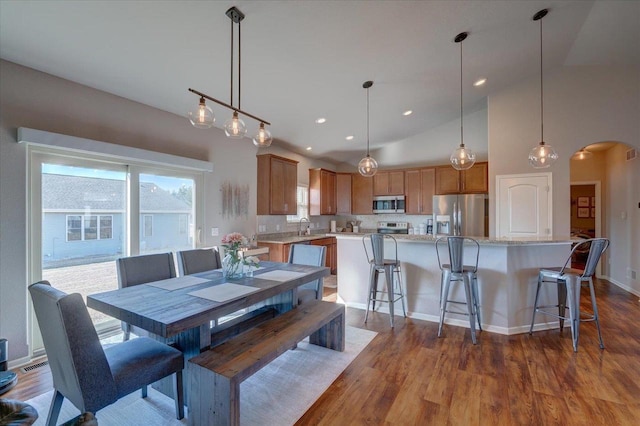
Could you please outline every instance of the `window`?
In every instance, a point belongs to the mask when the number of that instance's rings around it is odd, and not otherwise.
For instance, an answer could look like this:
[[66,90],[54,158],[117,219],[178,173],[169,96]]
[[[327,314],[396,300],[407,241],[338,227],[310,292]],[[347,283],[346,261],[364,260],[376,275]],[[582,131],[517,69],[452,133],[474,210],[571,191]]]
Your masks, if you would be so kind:
[[[113,233],[113,217],[110,215],[86,215],[82,216],[78,215],[66,215],[67,231],[67,242],[75,241],[98,240],[112,239]],[[98,222],[100,225],[100,231],[98,234]]]
[[179,234],[183,235],[188,233],[187,232],[188,216],[184,214],[183,214],[179,216]]
[[308,218],[309,207],[308,194],[308,187],[300,185],[297,188],[297,215],[287,215],[287,222],[299,222],[301,218]]

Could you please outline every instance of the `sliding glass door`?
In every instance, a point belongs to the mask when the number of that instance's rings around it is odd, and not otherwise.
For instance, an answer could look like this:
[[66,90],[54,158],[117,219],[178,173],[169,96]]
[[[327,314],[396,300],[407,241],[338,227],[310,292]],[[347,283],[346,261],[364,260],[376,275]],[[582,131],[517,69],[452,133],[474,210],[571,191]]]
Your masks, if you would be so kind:
[[[133,255],[175,251],[194,248],[196,241],[196,183],[202,176],[198,173],[186,173],[172,169],[154,168],[78,156],[34,151],[31,156],[30,190],[30,239],[31,243],[30,258],[32,282],[42,279],[50,281],[53,286],[67,293],[79,293],[86,299],[86,295],[118,288],[115,260],[120,257]],[[90,309],[91,318],[100,334],[118,329],[119,322],[108,316]],[[34,348],[40,343],[38,330],[36,326],[32,329]]]

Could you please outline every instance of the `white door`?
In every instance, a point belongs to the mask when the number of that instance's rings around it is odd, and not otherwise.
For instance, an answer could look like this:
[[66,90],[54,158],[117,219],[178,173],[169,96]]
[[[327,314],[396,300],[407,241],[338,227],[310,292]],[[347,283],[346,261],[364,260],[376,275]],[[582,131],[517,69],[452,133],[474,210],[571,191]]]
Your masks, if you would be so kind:
[[552,232],[552,196],[551,173],[536,173],[534,174],[504,175],[497,176],[496,225],[496,237],[539,237],[550,236]]

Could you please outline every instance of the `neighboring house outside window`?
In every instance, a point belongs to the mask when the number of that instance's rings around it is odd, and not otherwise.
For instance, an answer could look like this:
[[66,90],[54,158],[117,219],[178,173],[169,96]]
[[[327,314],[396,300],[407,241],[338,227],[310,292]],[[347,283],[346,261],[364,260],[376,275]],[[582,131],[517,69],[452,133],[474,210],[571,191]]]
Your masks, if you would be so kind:
[[299,185],[297,188],[297,215],[287,215],[287,222],[299,222],[301,218],[308,218],[309,207],[308,194],[308,187]]
[[143,218],[143,236],[146,237],[152,237],[153,235],[153,215],[144,215]]
[[188,216],[185,214],[183,214],[179,216],[179,230],[178,230],[181,235],[187,234],[188,226]]

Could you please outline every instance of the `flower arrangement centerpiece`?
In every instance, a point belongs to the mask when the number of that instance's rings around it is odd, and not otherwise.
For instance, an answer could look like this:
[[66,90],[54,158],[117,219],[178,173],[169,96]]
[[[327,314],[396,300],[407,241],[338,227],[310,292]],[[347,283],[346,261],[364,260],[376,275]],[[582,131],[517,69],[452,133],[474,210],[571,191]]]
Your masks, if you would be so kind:
[[225,251],[225,255],[222,261],[223,276],[226,278],[240,278],[243,274],[243,269],[244,259],[240,250],[242,246],[247,244],[247,238],[241,234],[236,232],[234,232],[224,236],[221,241]]

